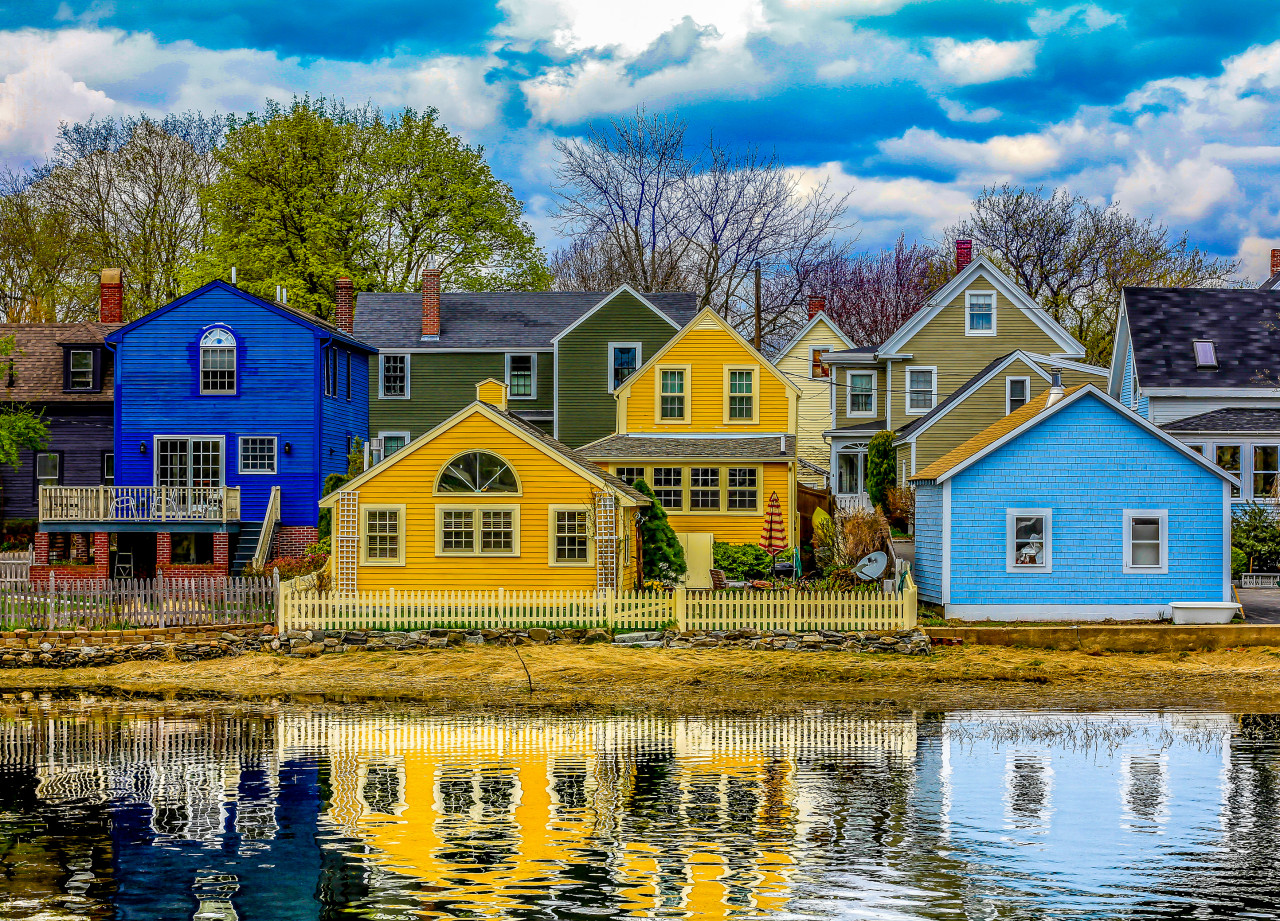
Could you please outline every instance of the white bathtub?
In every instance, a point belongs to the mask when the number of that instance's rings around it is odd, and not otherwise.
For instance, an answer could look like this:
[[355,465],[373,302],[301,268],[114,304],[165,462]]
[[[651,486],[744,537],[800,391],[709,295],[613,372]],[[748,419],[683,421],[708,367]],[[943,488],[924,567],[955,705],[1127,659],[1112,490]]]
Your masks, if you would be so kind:
[[1173,624],[1181,625],[1228,624],[1240,610],[1240,605],[1232,602],[1170,602]]

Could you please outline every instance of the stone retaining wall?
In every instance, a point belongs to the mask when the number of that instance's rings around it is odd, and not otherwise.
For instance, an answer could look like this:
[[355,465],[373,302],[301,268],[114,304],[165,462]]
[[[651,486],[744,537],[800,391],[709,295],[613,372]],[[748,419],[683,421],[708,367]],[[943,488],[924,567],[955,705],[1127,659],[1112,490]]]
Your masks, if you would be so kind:
[[268,643],[274,632],[272,625],[254,624],[205,625],[125,630],[100,630],[16,631],[0,632],[0,668],[44,667],[61,668],[100,666],[141,659],[173,659],[191,661],[239,654],[241,650],[262,648],[264,639]]
[[925,631],[937,645],[954,643],[1070,650],[1153,653],[1209,650],[1224,648],[1259,646],[1280,646],[1280,625],[1261,625],[1240,624],[1183,626],[1167,625],[1106,625],[1002,627],[926,627]]

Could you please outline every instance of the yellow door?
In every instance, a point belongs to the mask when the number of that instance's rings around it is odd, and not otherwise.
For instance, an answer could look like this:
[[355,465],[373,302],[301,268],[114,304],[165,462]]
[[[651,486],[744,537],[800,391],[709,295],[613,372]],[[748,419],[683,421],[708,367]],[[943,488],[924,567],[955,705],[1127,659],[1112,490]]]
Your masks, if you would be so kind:
[[711,587],[710,571],[713,564],[713,554],[712,550],[714,535],[708,532],[698,532],[682,533],[678,532],[677,536],[684,550],[687,566],[687,573],[684,584],[689,589],[705,589]]

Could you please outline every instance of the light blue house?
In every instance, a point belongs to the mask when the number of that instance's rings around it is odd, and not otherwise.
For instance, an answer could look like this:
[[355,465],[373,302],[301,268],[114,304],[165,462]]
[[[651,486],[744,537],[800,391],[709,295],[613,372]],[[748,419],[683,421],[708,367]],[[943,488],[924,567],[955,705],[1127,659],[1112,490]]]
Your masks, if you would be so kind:
[[910,478],[916,489],[915,577],[922,599],[943,605],[948,616],[969,619],[1152,619],[1169,614],[1171,602],[1230,602],[1230,492],[1239,482],[1206,458],[1090,384],[1067,391],[1054,387]]

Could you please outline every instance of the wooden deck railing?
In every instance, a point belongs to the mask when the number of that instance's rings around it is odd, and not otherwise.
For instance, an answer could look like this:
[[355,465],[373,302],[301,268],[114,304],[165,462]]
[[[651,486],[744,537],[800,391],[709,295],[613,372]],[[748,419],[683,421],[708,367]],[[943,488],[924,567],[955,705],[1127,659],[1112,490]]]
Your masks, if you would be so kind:
[[314,591],[309,576],[282,583],[277,608],[279,630],[398,630],[440,626],[473,629],[538,626],[548,628],[605,626],[618,630],[643,630],[669,625],[681,630],[787,630],[888,631],[915,627],[917,616],[917,590],[909,574],[904,576],[900,592],[822,592],[801,590],[739,591],[599,592],[588,590],[542,591],[482,590],[452,591],[384,591],[341,595]]
[[240,520],[240,487],[179,487],[123,486],[83,487],[42,486],[40,490],[39,513],[41,521],[129,522],[198,521],[223,522]]
[[259,535],[258,542],[251,564],[255,569],[260,571],[266,563],[276,527],[279,523],[281,494],[280,487],[277,485],[272,487],[268,503]]

